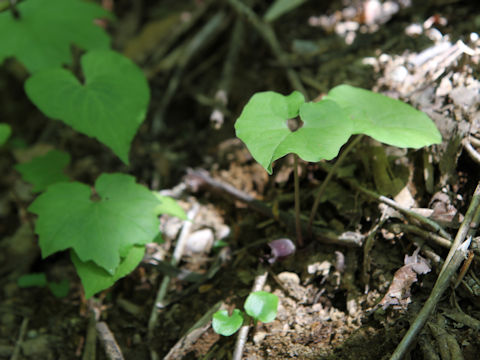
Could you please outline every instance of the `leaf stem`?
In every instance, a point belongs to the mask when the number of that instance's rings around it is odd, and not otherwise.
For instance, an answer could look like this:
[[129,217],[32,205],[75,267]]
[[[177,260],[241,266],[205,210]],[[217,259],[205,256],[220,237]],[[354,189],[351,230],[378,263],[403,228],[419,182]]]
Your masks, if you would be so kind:
[[298,155],[294,153],[294,183],[295,205],[295,221],[296,231],[297,243],[299,247],[303,247],[303,242],[301,222],[300,215],[300,194],[299,185],[298,162]]
[[16,20],[20,19],[20,14],[17,8],[16,3],[17,5],[17,0],[9,0],[10,9],[13,15]]
[[347,146],[341,153],[339,157],[338,157],[330,171],[328,172],[327,176],[320,186],[319,190],[315,198],[310,215],[307,230],[309,235],[311,234],[312,226],[314,217],[318,209],[320,202],[321,198],[325,191],[328,184],[332,178],[336,171],[342,163],[346,156],[360,141],[364,136],[361,134],[355,137],[353,141],[350,142]]

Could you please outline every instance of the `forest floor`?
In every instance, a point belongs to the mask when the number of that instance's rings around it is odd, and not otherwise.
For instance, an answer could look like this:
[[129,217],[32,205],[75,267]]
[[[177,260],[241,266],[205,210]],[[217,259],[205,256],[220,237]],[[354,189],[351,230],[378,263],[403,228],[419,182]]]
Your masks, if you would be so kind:
[[[23,94],[23,72],[13,61],[0,70],[0,108],[2,118],[23,119],[12,124],[17,143],[29,145],[0,150],[0,358],[23,359],[118,359],[99,345],[88,354],[96,335],[92,308],[111,331],[125,359],[152,359],[152,354],[165,359],[231,359],[236,337],[221,337],[211,329],[211,314],[218,308],[240,308],[259,276],[268,273],[263,289],[279,296],[278,315],[273,322],[250,328],[242,359],[389,359],[430,296],[452,242],[468,212],[480,175],[480,125],[479,36],[473,32],[480,27],[479,5],[466,1],[388,1],[381,6],[376,1],[307,1],[271,23],[281,48],[279,53],[259,28],[246,21],[235,1],[142,1],[115,1],[116,24],[110,28],[117,47],[142,67],[150,80],[152,99],[148,117],[132,144],[131,164],[128,168],[94,140],[79,134],[61,123],[43,118]],[[427,113],[442,133],[444,143],[415,151],[386,146],[365,137],[345,159],[324,194],[313,225],[328,232],[329,237],[304,237],[305,245],[284,260],[270,264],[272,239],[295,238],[295,230],[279,220],[279,210],[293,219],[294,195],[293,157],[288,156],[276,162],[271,176],[255,161],[241,141],[235,138],[233,124],[246,102],[256,91],[271,90],[286,94],[295,89],[285,65],[296,74],[312,100],[326,93],[334,86],[344,83],[373,90],[402,100]],[[66,253],[41,259],[33,228],[34,218],[26,209],[34,198],[30,187],[13,168],[14,164],[56,147],[69,152],[73,158],[67,172],[73,179],[91,184],[101,172],[127,172],[151,189],[175,197],[193,221],[188,223],[165,215],[160,219],[164,242],[148,244],[146,257],[135,271],[89,301],[85,300],[80,282]],[[473,237],[469,254],[470,267],[465,266],[438,301],[434,311],[414,341],[406,359],[477,359],[480,352],[480,267],[478,263],[480,240]],[[308,163],[299,161],[302,217],[307,219],[319,187],[334,162]],[[69,280],[70,290],[64,298],[56,298],[48,288],[18,288],[19,275],[44,271],[52,281]],[[187,242],[178,269],[167,267],[179,236]],[[270,2],[247,1],[259,16],[265,13]],[[254,199],[273,210],[268,218],[246,199]],[[427,223],[411,217],[418,213],[445,229],[434,231]],[[385,204],[385,195],[408,211],[396,211]],[[158,309],[158,291],[166,277],[167,291]],[[148,325],[154,310],[159,315],[149,333]]]

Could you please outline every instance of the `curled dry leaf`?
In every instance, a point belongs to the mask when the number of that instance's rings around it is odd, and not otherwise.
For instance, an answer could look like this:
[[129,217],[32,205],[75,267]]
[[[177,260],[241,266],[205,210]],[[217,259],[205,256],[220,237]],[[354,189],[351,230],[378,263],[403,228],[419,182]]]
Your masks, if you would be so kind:
[[377,304],[376,308],[381,306],[384,310],[390,306],[399,309],[406,309],[411,300],[410,295],[410,289],[413,283],[417,282],[417,274],[425,274],[430,272],[431,268],[428,260],[422,257],[418,254],[420,249],[418,247],[411,256],[406,255],[404,261],[405,265],[396,271],[393,279],[384,298]]

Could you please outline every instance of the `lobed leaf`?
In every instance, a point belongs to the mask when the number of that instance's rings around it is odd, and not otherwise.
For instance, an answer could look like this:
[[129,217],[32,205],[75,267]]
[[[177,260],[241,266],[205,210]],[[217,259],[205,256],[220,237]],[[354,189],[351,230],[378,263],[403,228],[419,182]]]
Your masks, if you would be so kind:
[[112,286],[116,281],[132,272],[136,268],[143,258],[145,251],[145,246],[132,246],[125,257],[121,261],[119,265],[113,274],[110,274],[100,267],[91,261],[82,261],[74,251],[70,251],[71,259],[81,280],[85,292],[85,296],[87,299],[99,292]]
[[376,93],[347,85],[341,85],[331,89],[326,98],[335,101],[352,118],[354,125],[353,133],[358,134],[366,134],[379,141],[387,144],[399,147],[418,148],[434,144],[441,143],[442,139],[440,133],[431,119],[424,113],[401,101]]
[[86,83],[81,84],[72,73],[64,69],[51,69],[39,72],[30,77],[25,84],[26,93],[35,105],[46,115],[51,118],[61,120],[76,130],[85,134],[96,138],[109,147],[124,163],[128,164],[128,154],[131,142],[138,128],[145,118],[150,96],[148,84],[142,71],[130,60],[118,53],[111,51],[92,51],[82,56],[81,63]]
[[133,245],[140,244],[145,244],[153,240],[158,233],[159,222],[155,210],[159,203],[158,199],[146,188],[135,183],[135,179],[131,176],[122,174],[102,174],[95,183],[95,190],[101,200],[92,202],[90,187],[77,182],[69,183],[59,183],[52,185],[32,203],[28,210],[38,215],[36,226],[36,232],[39,236],[39,243],[43,257],[47,257],[55,252],[67,249],[73,249],[81,261],[86,262],[90,260],[113,276],[120,263],[121,257],[125,257]]
[[[272,172],[272,162],[290,153],[295,153],[304,160],[316,162],[322,159],[331,159],[337,155],[341,147],[349,138],[353,129],[352,121],[334,101],[323,101],[316,103],[304,103],[304,97],[298,92],[293,92],[290,96],[285,96],[272,92],[256,93],[248,102],[235,124],[236,134],[247,146],[253,157],[270,173]],[[304,125],[296,131],[292,132],[287,125],[287,120],[299,115]]]
[[102,28],[94,24],[94,20],[100,18],[113,18],[110,13],[95,3],[77,0],[28,0],[20,2],[17,7],[20,17],[16,19],[9,10],[0,13],[0,34],[6,34],[0,43],[0,60],[9,57],[16,57],[32,73],[48,68],[58,68],[65,64],[72,64],[71,44],[74,44],[85,50],[106,49],[110,48],[110,38]]

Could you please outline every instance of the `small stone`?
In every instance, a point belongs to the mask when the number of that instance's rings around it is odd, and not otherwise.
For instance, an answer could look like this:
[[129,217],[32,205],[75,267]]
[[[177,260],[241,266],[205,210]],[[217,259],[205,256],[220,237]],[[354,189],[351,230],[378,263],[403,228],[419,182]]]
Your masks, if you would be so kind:
[[186,252],[195,253],[209,253],[213,244],[214,240],[214,235],[212,230],[208,228],[199,230],[191,234],[188,238],[186,242]]
[[295,273],[291,272],[283,272],[277,275],[278,279],[283,283],[288,283],[297,285],[300,284],[300,280],[299,276]]

